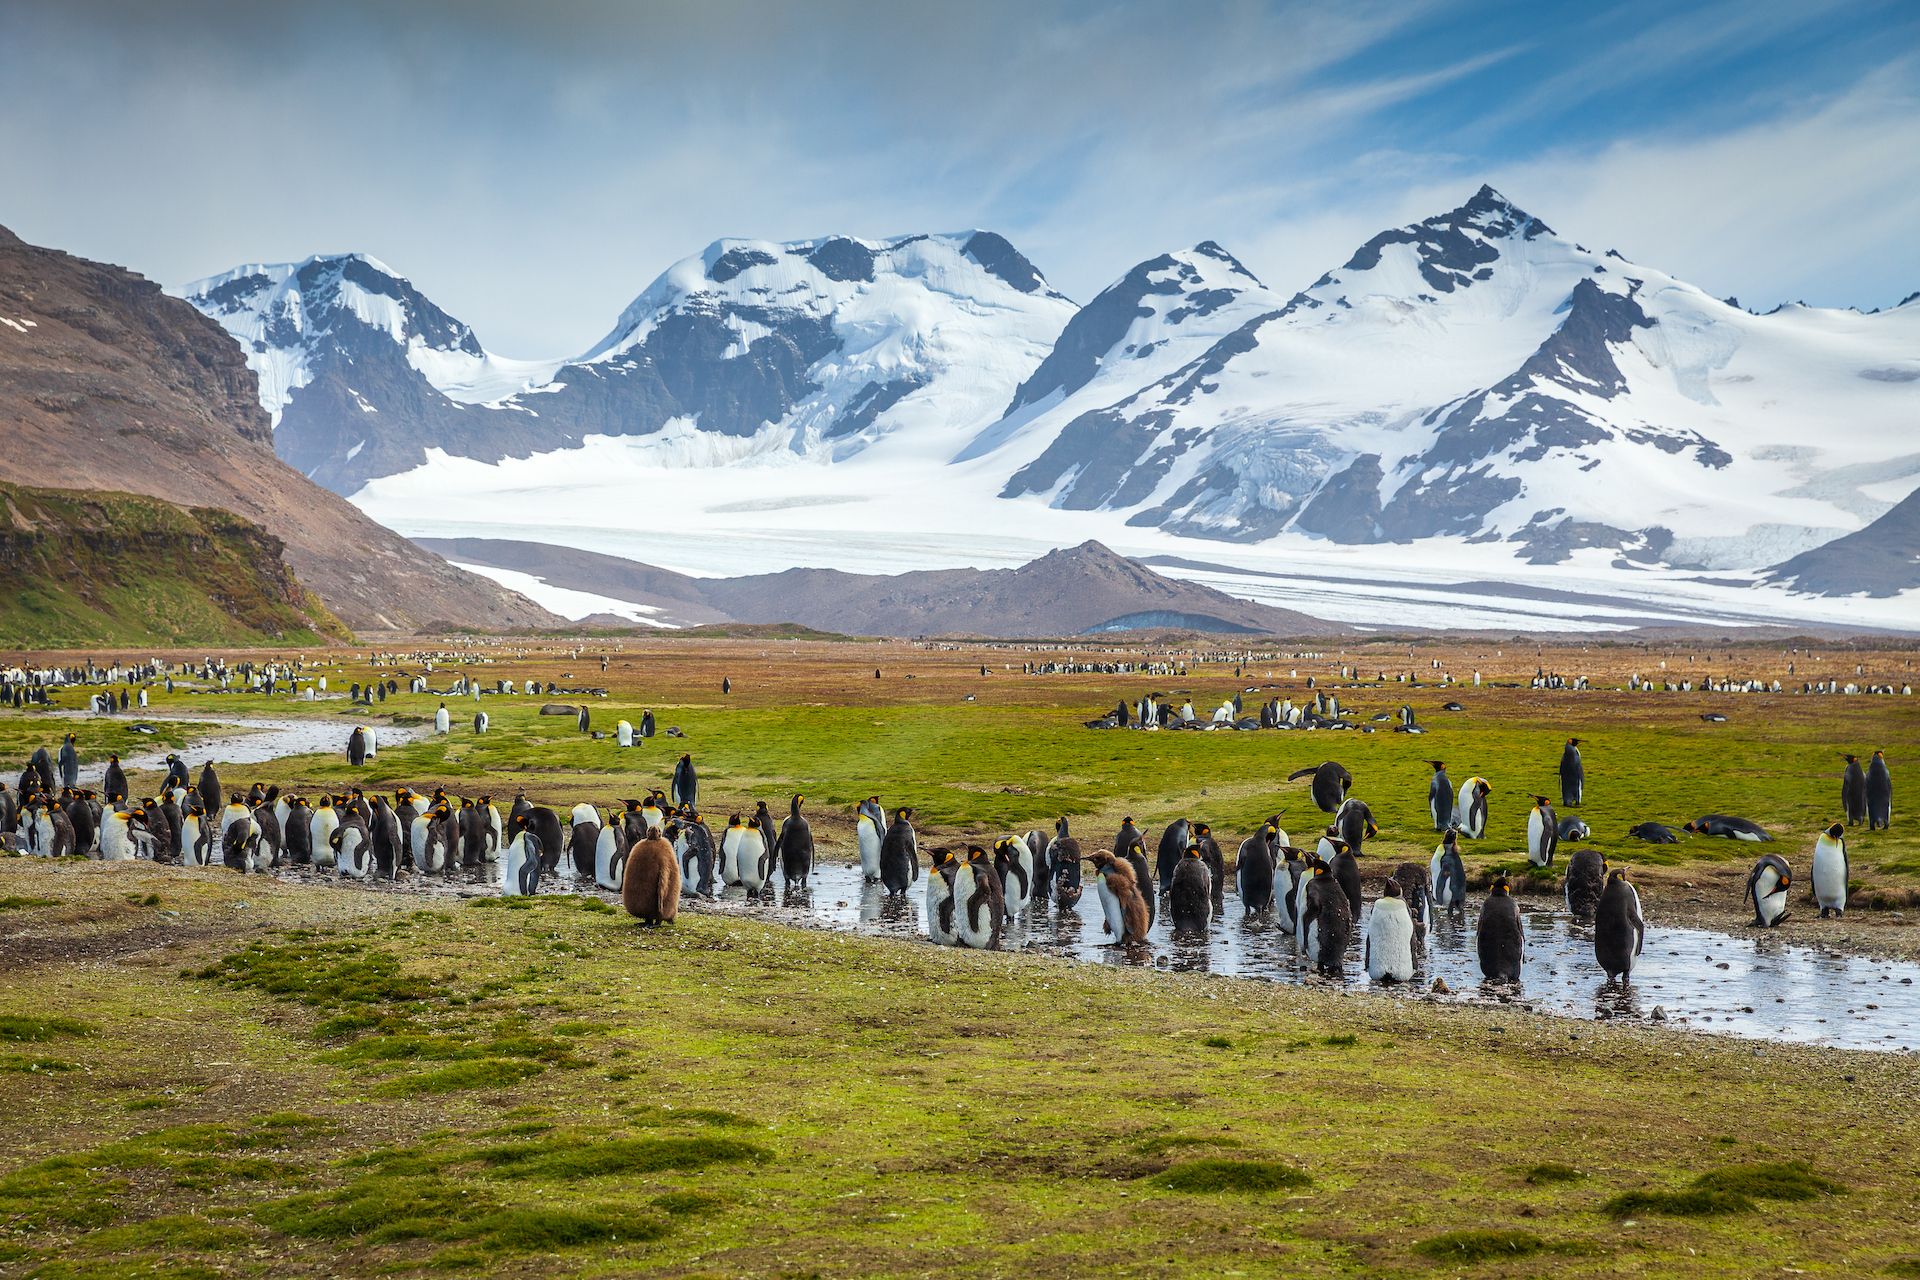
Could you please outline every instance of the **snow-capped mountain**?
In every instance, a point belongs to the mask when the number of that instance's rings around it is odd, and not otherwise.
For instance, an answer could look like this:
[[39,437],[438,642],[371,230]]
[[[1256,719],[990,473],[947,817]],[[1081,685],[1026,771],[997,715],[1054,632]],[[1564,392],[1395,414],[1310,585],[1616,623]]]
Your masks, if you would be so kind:
[[1791,307],[1757,317],[1668,276],[1566,240],[1486,186],[1457,210],[1373,237],[1342,266],[1284,304],[1251,317],[1188,362],[1097,407],[1066,403],[1021,423],[1007,437],[1047,442],[1028,460],[1010,457],[1004,497],[1042,496],[1052,507],[1126,511],[1129,523],[1191,536],[1253,543],[1290,529],[1351,544],[1444,536],[1513,540],[1532,561],[1558,561],[1578,547],[1613,547],[1631,560],[1757,568],[1858,527],[1893,501],[1868,488],[1920,474],[1912,443],[1920,417],[1920,307],[1869,315]]
[[276,445],[283,457],[327,485],[350,495],[370,480],[427,467],[438,455],[494,463],[586,447],[597,438],[643,437],[647,464],[719,464],[782,453],[844,458],[896,433],[947,457],[998,410],[1044,356],[1074,309],[1003,236],[978,231],[875,242],[839,237],[788,244],[726,239],[668,269],[631,304],[604,340],[578,359],[540,367],[487,354],[471,333],[393,273],[364,257],[313,259],[297,266],[247,267],[187,287],[186,297],[235,333],[261,377],[262,400],[277,419]]

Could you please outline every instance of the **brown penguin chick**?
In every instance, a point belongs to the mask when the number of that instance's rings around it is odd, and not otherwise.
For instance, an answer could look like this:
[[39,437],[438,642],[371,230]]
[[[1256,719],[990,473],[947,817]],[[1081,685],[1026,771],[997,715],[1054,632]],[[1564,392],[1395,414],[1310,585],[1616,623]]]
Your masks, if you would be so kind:
[[629,854],[622,887],[623,903],[628,913],[648,925],[672,922],[677,915],[681,885],[681,871],[671,843],[661,835],[651,835],[633,844]]
[[1107,918],[1105,927],[1109,933],[1118,933],[1117,945],[1145,944],[1151,921],[1146,898],[1140,889],[1137,875],[1129,862],[1104,852],[1096,852],[1090,860],[1100,880],[1102,906]]

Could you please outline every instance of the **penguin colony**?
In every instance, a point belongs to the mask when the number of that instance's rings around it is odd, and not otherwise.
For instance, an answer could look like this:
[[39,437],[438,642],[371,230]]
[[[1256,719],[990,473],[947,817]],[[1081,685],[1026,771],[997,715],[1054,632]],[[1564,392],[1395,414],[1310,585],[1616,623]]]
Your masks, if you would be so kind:
[[[699,775],[690,752],[673,764],[668,788],[604,808],[584,802],[562,810],[516,794],[503,817],[490,794],[468,797],[402,788],[370,795],[359,787],[308,797],[255,781],[246,791],[225,789],[210,762],[191,780],[184,761],[171,755],[159,794],[133,803],[117,755],[107,760],[104,795],[77,786],[79,757],[74,734],[54,751],[36,750],[13,790],[0,781],[0,831],[28,854],[150,860],[253,872],[304,865],[365,881],[488,869],[502,895],[536,894],[562,876],[617,894],[630,914],[646,926],[672,923],[685,893],[708,899],[731,887],[757,899],[778,879],[804,892],[815,867],[816,845],[803,794],[793,794],[778,820],[764,801],[715,830],[698,808]],[[998,950],[1025,915],[1075,907],[1091,877],[1108,945],[1142,948],[1156,919],[1166,916],[1175,939],[1201,937],[1225,914],[1226,856],[1209,823],[1183,816],[1166,824],[1155,839],[1129,816],[1111,839],[1087,851],[1062,817],[1051,831],[1006,835],[992,844],[931,849],[923,869],[912,807],[885,809],[870,795],[851,814],[862,878],[900,900],[921,889],[927,936],[939,945]],[[1436,910],[1463,920],[1469,892],[1460,842],[1487,837],[1493,786],[1472,776],[1455,791],[1444,760],[1429,760],[1428,817],[1440,840],[1428,862],[1364,869],[1366,843],[1381,833],[1348,768],[1331,759],[1288,775],[1328,820],[1309,848],[1292,843],[1278,809],[1237,846],[1232,873],[1244,916],[1272,922],[1315,974],[1343,979],[1351,946],[1373,983],[1412,983]],[[1577,846],[1589,834],[1583,821],[1557,816],[1550,796],[1535,793],[1525,822],[1525,851],[1532,866],[1552,867],[1563,840],[1576,845],[1566,860],[1563,897],[1572,919],[1591,924],[1595,959],[1610,981],[1629,983],[1644,949],[1646,922],[1636,886],[1595,849]],[[1847,754],[1838,820],[1817,836],[1810,887],[1821,918],[1845,914],[1849,879],[1845,825],[1891,823],[1892,775],[1877,751],[1868,766]],[[1507,876],[1496,874],[1481,900],[1474,936],[1482,973],[1493,982],[1521,981],[1526,958],[1524,922]],[[1782,855],[1768,851],[1755,862],[1744,893],[1757,927],[1774,927],[1787,918],[1794,871]],[[1686,833],[1758,843],[1774,841],[1760,825],[1736,816],[1710,813],[1683,825]],[[1585,773],[1577,738],[1567,740],[1558,766],[1562,806],[1584,803]],[[349,734],[347,759],[359,765],[378,749],[369,726]],[[1678,839],[1658,823],[1635,826],[1637,839]],[[444,707],[434,728],[448,731]]]

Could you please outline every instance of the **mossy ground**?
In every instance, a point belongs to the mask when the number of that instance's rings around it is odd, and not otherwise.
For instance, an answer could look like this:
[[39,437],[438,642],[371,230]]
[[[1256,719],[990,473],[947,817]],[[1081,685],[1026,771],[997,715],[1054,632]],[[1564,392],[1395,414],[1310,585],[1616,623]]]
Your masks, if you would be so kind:
[[[136,865],[57,864],[1,859],[0,968],[0,1016],[80,1029],[0,1047],[67,1068],[0,1072],[0,1270],[45,1276],[335,1274],[668,1275],[1124,1274],[1751,1276],[1792,1269],[1862,1275],[1910,1264],[1916,1116],[1910,1062],[1627,1027],[1567,1023],[1505,1008],[1435,1006],[1325,990],[950,951],[695,913],[649,931],[587,899],[468,903]],[[1184,680],[1006,675],[1022,653],[756,641],[627,643],[602,675],[592,654],[495,650],[479,674],[608,685],[596,728],[648,706],[690,735],[623,751],[520,699],[486,699],[495,730],[388,748],[365,770],[323,756],[231,771],[305,789],[354,781],[604,803],[664,781],[680,749],[694,752],[713,813],[804,790],[829,857],[846,853],[845,811],[864,794],[918,807],[928,841],[1047,825],[1062,812],[1099,837],[1128,812],[1150,824],[1191,812],[1233,840],[1277,806],[1298,834],[1318,820],[1290,770],[1330,756],[1349,764],[1384,830],[1373,857],[1426,856],[1425,758],[1496,783],[1495,836],[1473,851],[1477,869],[1518,858],[1522,791],[1550,791],[1562,738],[1590,737],[1588,820],[1614,859],[1711,886],[1746,867],[1752,847],[1697,839],[1663,851],[1625,841],[1630,822],[1737,811],[1774,827],[1797,866],[1838,800],[1838,748],[1920,759],[1920,727],[1911,701],[1379,688],[1340,693],[1370,713],[1412,702],[1430,734],[1118,734],[1079,727],[1122,694],[1190,687],[1198,708],[1273,671],[1292,695],[1344,655],[1207,668]],[[1855,878],[1891,893],[1920,884],[1920,835],[1898,816],[1892,832],[1855,837]],[[216,709],[321,716],[346,729],[367,711],[233,696]],[[1549,667],[1652,669],[1659,655],[1599,651],[1548,656]],[[1451,654],[1494,678],[1531,673],[1536,655],[1486,650]],[[1698,1195],[1731,1212],[1620,1211],[1618,1198]],[[57,741],[64,722],[7,712],[0,742]],[[425,720],[437,698],[401,696],[371,714]],[[1768,650],[1714,668],[1784,668],[1787,656]],[[343,657],[335,687],[374,669]],[[1737,886],[1717,907],[1738,922]]]

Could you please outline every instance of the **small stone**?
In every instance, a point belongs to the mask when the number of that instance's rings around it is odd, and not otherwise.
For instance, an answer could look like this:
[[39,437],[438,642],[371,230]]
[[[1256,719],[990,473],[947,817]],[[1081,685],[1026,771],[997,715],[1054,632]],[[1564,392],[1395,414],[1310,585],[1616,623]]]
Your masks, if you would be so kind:
[[1656,1005],[1651,1012],[1651,1020],[1657,1022],[1663,1022],[1667,1020],[1667,1015],[1663,1006]]

